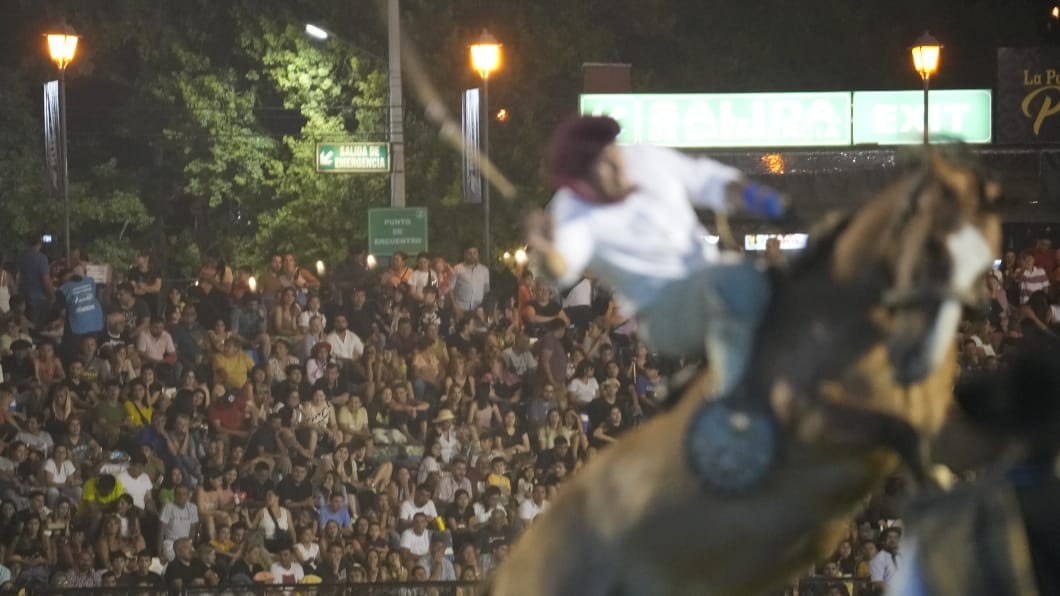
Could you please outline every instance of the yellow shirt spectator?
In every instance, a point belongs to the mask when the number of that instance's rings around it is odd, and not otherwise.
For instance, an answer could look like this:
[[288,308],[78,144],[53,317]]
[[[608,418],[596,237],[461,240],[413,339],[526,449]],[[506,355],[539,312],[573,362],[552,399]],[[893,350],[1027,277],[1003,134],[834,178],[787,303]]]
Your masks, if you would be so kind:
[[232,339],[227,339],[224,345],[224,352],[216,355],[214,359],[213,368],[219,380],[223,379],[226,387],[231,390],[240,390],[247,384],[250,372],[254,366],[253,360],[244,352],[240,348],[238,342]]

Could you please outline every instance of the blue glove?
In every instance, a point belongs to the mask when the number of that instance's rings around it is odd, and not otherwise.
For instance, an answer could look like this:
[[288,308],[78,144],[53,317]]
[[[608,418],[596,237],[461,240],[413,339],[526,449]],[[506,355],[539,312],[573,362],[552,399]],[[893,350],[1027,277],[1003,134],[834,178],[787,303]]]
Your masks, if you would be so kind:
[[743,188],[742,195],[745,210],[749,214],[775,220],[780,218],[784,215],[787,202],[786,196],[773,189],[749,181]]

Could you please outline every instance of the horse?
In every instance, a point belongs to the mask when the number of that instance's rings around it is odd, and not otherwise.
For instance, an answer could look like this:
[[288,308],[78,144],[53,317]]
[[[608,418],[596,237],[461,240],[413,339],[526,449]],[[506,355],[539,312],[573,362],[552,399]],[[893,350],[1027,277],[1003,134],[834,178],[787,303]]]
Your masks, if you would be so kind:
[[[954,338],[964,305],[977,301],[972,291],[1000,247],[999,186],[976,167],[936,151],[925,151],[915,166],[854,213],[832,223],[787,272],[772,271],[773,295],[759,331],[749,372],[727,396],[716,396],[706,366],[685,386],[676,404],[598,454],[559,490],[551,508],[529,527],[489,582],[490,595],[749,595],[780,587],[832,551],[859,505],[906,461],[915,478],[929,482],[928,440],[945,422],[957,370]],[[697,445],[709,443],[701,458]]]

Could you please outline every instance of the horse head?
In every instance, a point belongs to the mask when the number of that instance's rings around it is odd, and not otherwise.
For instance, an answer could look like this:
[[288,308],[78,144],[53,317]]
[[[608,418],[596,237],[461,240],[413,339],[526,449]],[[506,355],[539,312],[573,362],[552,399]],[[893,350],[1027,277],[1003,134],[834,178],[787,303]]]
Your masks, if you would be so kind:
[[1000,247],[1000,219],[996,210],[1001,188],[965,157],[931,148],[923,153],[915,173],[898,181],[862,211],[837,241],[832,273],[837,280],[863,281],[866,275],[882,293],[874,318],[887,337],[887,350],[895,382],[906,387],[924,381],[943,364],[950,352],[964,306],[980,307],[985,296],[975,294],[976,282],[989,268]]

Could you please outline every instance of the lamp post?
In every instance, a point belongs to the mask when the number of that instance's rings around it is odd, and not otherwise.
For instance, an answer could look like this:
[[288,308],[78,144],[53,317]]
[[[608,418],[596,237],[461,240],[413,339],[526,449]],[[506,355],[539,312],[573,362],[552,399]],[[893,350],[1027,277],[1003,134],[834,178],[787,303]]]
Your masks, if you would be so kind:
[[923,141],[925,145],[929,144],[929,94],[930,78],[937,72],[942,45],[929,32],[925,31],[910,48],[912,55],[915,70],[922,76],[924,92],[923,99]]
[[[481,117],[482,125],[482,149],[484,157],[488,160],[490,156],[489,139],[489,122],[490,118],[489,97],[489,75],[498,68],[500,64],[501,44],[484,28],[478,41],[470,47],[471,65],[479,74],[483,81],[483,108]],[[483,247],[484,263],[491,264],[490,219],[490,184],[486,180],[483,185],[483,206],[484,210],[483,231],[484,236]]]
[[[389,147],[391,166],[391,207],[403,209],[406,205],[405,162],[403,117],[403,103],[400,24],[400,0],[387,0],[388,51]],[[342,41],[342,38],[325,28],[312,23],[306,23],[304,30],[306,35],[318,41],[327,41],[333,37]]]
[[64,217],[65,221],[64,230],[65,253],[66,263],[70,262],[71,246],[68,163],[68,157],[65,70],[75,57],[79,37],[69,25],[63,24],[57,32],[45,34],[50,57],[58,65],[59,75],[60,148],[61,190],[64,207]]

